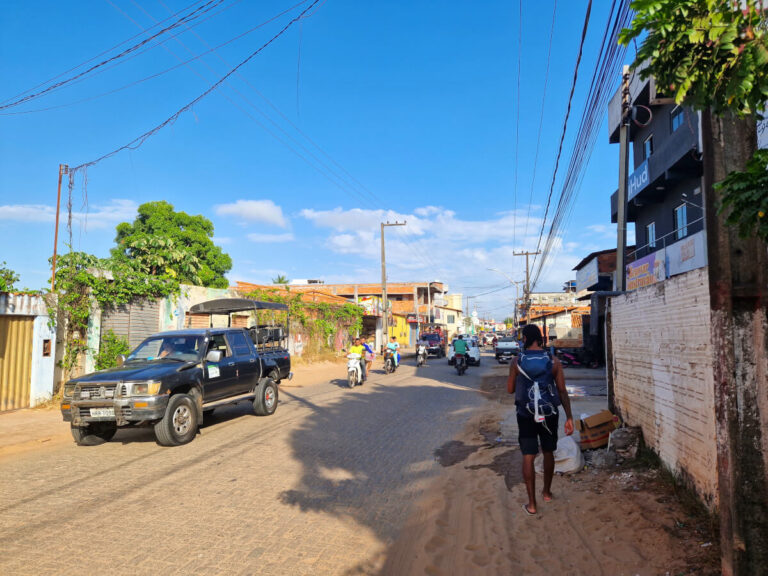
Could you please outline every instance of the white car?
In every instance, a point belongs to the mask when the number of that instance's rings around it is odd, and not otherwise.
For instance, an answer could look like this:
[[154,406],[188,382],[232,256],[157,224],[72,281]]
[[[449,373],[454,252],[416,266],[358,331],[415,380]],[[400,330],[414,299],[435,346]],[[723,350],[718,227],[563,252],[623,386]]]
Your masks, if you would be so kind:
[[[469,338],[462,338],[467,342],[468,348],[468,364],[473,365],[480,365],[480,350],[477,339],[471,337]],[[453,344],[456,340],[455,338],[452,342],[447,355],[448,364],[453,366],[455,353]]]

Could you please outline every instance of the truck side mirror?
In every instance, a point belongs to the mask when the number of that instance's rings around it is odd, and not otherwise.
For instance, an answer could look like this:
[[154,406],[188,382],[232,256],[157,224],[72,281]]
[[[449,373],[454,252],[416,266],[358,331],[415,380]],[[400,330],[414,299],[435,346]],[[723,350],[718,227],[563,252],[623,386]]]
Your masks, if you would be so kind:
[[126,360],[126,356],[123,354],[121,354],[117,356],[116,362],[118,367],[123,365],[124,364]]
[[220,363],[222,356],[222,352],[219,350],[212,350],[207,353],[206,357],[206,361],[212,363]]

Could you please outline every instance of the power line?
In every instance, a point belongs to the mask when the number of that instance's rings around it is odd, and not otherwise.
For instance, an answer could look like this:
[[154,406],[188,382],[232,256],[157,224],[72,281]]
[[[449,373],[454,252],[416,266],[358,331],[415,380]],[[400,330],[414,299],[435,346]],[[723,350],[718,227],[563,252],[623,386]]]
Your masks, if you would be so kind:
[[202,6],[197,8],[191,13],[181,17],[170,25],[138,43],[103,61],[90,67],[84,71],[57,82],[38,92],[33,93],[15,100],[8,104],[0,105],[0,110],[10,108],[40,97],[56,89],[64,86],[72,82],[109,63],[124,57],[144,46],[148,43],[169,31],[179,27],[187,21],[191,21],[198,18],[223,2],[225,0],[210,0]]
[[527,212],[524,235],[527,236],[527,233],[533,199],[533,195],[537,169],[542,132],[547,90],[553,40],[556,18],[557,0],[554,0],[549,37],[542,97],[542,105],[541,107],[534,160]]
[[[244,37],[269,24],[307,2],[309,0],[303,0],[298,3],[238,35],[187,60],[182,60],[177,64],[163,70],[133,81],[112,90],[64,104],[30,110],[7,113],[0,113],[0,115],[18,115],[48,111],[67,107],[99,99],[122,91],[159,77],[185,66],[211,53]],[[131,18],[111,2],[107,0],[117,10],[129,19]],[[182,32],[166,39],[176,39]],[[163,43],[159,43],[147,49],[155,48]]]
[[[544,229],[554,189],[560,158],[561,156],[574,94],[578,77],[578,73],[591,14],[592,0],[589,0],[586,12],[578,53],[574,71],[572,84],[568,100],[565,117],[554,168],[544,216],[542,223],[535,252],[539,252]],[[534,258],[534,267],[535,265],[535,257]]]

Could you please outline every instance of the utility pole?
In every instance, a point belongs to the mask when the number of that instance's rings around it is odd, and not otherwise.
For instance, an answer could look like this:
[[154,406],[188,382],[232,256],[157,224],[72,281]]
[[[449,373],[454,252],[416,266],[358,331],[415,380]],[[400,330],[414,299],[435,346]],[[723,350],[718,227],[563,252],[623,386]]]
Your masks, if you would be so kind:
[[57,195],[57,202],[55,222],[55,230],[53,251],[52,264],[51,292],[54,292],[55,288],[56,267],[57,261],[57,254],[58,232],[59,224],[60,202],[62,178],[64,174],[68,174],[68,165],[60,164],[59,169]]
[[385,236],[384,231],[385,227],[394,226],[402,226],[406,225],[407,221],[399,222],[396,221],[391,223],[389,221],[381,223],[381,259],[382,281],[382,291],[383,315],[383,348],[385,347],[389,339],[388,330],[389,329],[388,314],[387,280],[386,273],[385,240]]
[[539,251],[534,252],[526,251],[522,251],[520,252],[513,252],[513,256],[525,256],[526,262],[526,273],[524,295],[524,301],[526,313],[526,322],[530,324],[530,281],[529,258],[532,255],[538,255],[542,253]]
[[629,66],[624,65],[622,75],[622,118],[620,126],[620,148],[619,171],[619,181],[617,197],[617,242],[615,290],[623,292],[626,287],[625,257],[627,217],[627,192],[628,158],[631,104],[630,100],[629,75]]

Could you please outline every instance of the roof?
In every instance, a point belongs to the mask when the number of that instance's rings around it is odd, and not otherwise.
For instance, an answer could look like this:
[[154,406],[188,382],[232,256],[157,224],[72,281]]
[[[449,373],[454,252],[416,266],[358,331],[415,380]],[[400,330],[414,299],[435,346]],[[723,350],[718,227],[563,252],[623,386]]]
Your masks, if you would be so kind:
[[[614,247],[609,249],[593,252],[588,255],[581,260],[572,270],[578,270],[582,268],[590,261],[595,257],[616,252],[617,248]],[[628,251],[635,248],[634,244],[633,246],[626,246],[625,250]]]
[[319,285],[310,285],[297,287],[292,285],[261,285],[238,281],[235,289],[242,294],[246,295],[251,292],[258,291],[263,291],[283,295],[295,295],[299,294],[303,302],[326,303],[340,305],[351,303],[348,298],[337,296],[319,289]]
[[[323,284],[289,285],[292,292],[298,292],[315,291],[332,295],[352,297],[355,295],[355,288],[357,288],[357,296],[376,295],[382,295],[381,283],[344,283],[342,284]],[[414,288],[426,288],[428,284],[435,288],[433,291],[444,292],[444,285],[440,282],[387,282],[387,291],[388,295],[394,295],[413,294]],[[248,284],[243,282],[238,282],[238,288],[243,284]]]
[[189,312],[195,314],[203,313],[214,314],[227,314],[240,311],[263,310],[288,310],[288,306],[282,303],[266,302],[242,298],[223,298],[200,303],[195,305],[190,308]]

